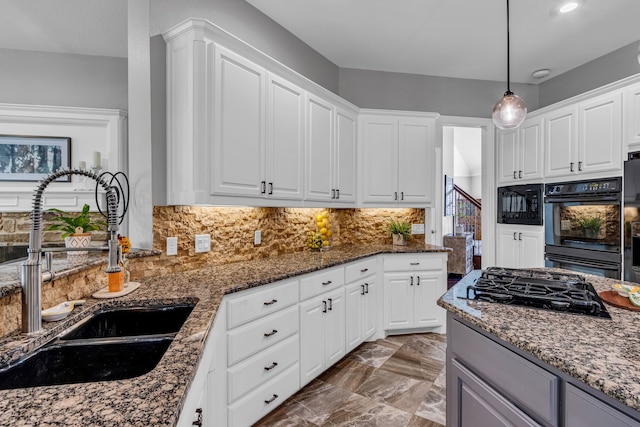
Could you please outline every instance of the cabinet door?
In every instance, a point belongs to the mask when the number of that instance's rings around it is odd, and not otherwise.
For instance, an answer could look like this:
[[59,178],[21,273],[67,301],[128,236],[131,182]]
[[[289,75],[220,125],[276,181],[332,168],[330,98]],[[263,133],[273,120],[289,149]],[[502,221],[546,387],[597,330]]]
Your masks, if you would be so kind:
[[624,92],[624,143],[628,145],[633,144],[634,146],[633,151],[637,151],[637,145],[640,144],[640,85],[633,85]]
[[524,122],[520,129],[519,133],[520,139],[518,159],[519,166],[517,176],[523,180],[537,179],[542,177],[543,171],[543,145],[542,141],[543,135],[543,122],[542,118],[533,118]]
[[364,192],[363,197],[363,202],[380,202],[391,203],[397,201],[399,197],[398,192],[398,130],[397,119],[381,117],[368,117],[363,120],[361,136],[363,155],[363,172],[362,176]]
[[267,196],[281,199],[292,199],[303,200],[303,169],[304,161],[303,157],[304,129],[304,92],[296,86],[270,73],[267,82],[267,96],[266,151],[266,190]]
[[240,56],[220,46],[216,46],[214,85],[215,89],[213,158],[212,189],[213,194],[222,194],[252,196],[261,196],[261,183],[264,179],[265,131],[265,70]]
[[356,118],[354,114],[342,109],[337,109],[336,114],[336,127],[335,158],[334,162],[335,168],[335,180],[334,185],[336,192],[336,197],[333,201],[342,202],[355,202],[356,198]]
[[325,350],[326,359],[325,368],[329,367],[339,361],[345,354],[345,292],[343,287],[338,290],[325,294],[327,305],[327,312],[324,318]]
[[622,140],[621,136],[622,124],[621,110],[622,98],[620,92],[595,98],[579,105],[579,120],[580,124],[578,138],[579,143],[578,152],[578,172],[622,171]]
[[300,383],[302,387],[325,370],[325,350],[323,327],[324,317],[326,313],[326,306],[323,296],[319,296],[300,304]]
[[497,225],[497,232],[498,238],[497,257],[496,264],[502,267],[511,268],[519,268],[520,262],[520,245],[518,239],[518,231],[514,228]]
[[435,151],[433,134],[433,125],[425,120],[413,119],[400,119],[399,124],[399,161],[398,165],[399,193],[399,201],[405,203],[430,203],[432,199],[434,161]]
[[347,353],[356,348],[364,340],[363,335],[364,326],[363,325],[365,305],[363,304],[364,294],[364,281],[359,281],[357,282],[346,286],[346,351]]
[[413,309],[414,287],[410,282],[411,273],[406,272],[402,273],[384,273],[384,325],[385,329],[401,329],[408,328],[413,326]]
[[513,183],[517,180],[519,167],[519,134],[518,129],[511,129],[507,130],[499,130],[497,134],[497,178],[499,183],[505,183],[509,184]]
[[444,325],[444,310],[437,305],[437,300],[442,294],[446,292],[446,280],[443,272],[416,272],[412,274],[414,282],[414,291],[415,295],[413,300],[414,310],[414,327],[432,327]]
[[327,101],[308,93],[307,102],[307,140],[306,171],[307,175],[306,186],[306,199],[324,201],[331,200],[331,193],[333,181],[332,176],[332,168],[333,126],[334,106]]
[[365,280],[365,295],[363,307],[363,340],[373,335],[376,331],[376,325],[377,313],[378,313],[376,301],[377,293],[377,289],[374,276],[373,276]]
[[520,259],[519,268],[537,268],[544,267],[544,236],[542,226],[539,231],[524,231],[519,235],[520,251]]
[[545,116],[544,124],[545,140],[544,154],[545,162],[545,177],[563,176],[570,175],[577,172],[576,133],[576,115],[575,108],[571,107],[552,112]]

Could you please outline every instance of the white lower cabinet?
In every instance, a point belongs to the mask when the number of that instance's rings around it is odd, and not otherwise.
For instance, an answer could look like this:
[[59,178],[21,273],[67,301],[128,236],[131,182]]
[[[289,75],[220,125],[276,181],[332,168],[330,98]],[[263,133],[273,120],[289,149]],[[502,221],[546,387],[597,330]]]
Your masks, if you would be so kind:
[[437,299],[446,292],[446,269],[447,253],[442,253],[407,255],[385,255],[384,262],[384,329],[389,330],[398,330],[416,328],[431,328],[444,326],[445,320],[445,311],[437,305]]
[[374,334],[376,330],[376,322],[377,314],[376,307],[377,293],[375,281],[376,275],[376,259],[374,259],[354,263],[345,267],[345,276],[347,284],[345,288],[346,302],[346,353],[348,353]]
[[338,289],[323,294],[300,303],[300,370],[300,381],[302,387],[343,357],[345,353],[345,291],[343,286]]
[[544,267],[544,228],[541,226],[530,226],[498,224],[496,228],[498,237],[497,242],[497,265],[507,268],[537,268]]

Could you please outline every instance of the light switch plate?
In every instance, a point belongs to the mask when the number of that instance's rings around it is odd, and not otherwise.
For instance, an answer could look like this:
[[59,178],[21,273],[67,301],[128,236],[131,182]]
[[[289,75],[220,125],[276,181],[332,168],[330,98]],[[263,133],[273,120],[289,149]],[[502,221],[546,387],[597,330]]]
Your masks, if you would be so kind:
[[195,235],[195,253],[201,253],[210,251],[211,246],[211,242],[210,235],[206,234],[201,234],[203,235]]
[[411,234],[425,234],[425,225],[423,224],[413,224],[412,223]]
[[261,243],[261,230],[256,230],[254,234],[254,245],[260,245]]
[[176,256],[177,254],[177,243],[178,241],[177,237],[167,237],[166,242],[166,255],[169,256]]

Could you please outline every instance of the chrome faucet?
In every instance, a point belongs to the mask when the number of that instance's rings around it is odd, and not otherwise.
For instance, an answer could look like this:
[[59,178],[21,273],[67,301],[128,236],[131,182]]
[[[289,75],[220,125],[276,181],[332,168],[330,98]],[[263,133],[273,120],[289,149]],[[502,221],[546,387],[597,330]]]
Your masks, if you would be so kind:
[[[52,182],[65,175],[79,175],[88,177],[93,179],[106,190],[108,226],[107,230],[110,234],[107,247],[89,249],[109,251],[106,273],[116,273],[121,271],[118,262],[118,256],[119,246],[117,237],[118,223],[118,196],[114,187],[110,186],[98,175],[90,171],[77,169],[67,169],[52,173],[42,180],[34,192],[31,216],[31,226],[29,239],[28,258],[21,266],[22,308],[22,333],[35,334],[41,331],[41,294],[42,282],[53,280],[54,274],[48,271],[43,276],[42,267],[42,201],[42,195],[46,187]],[[60,250],[66,251],[65,247]]]

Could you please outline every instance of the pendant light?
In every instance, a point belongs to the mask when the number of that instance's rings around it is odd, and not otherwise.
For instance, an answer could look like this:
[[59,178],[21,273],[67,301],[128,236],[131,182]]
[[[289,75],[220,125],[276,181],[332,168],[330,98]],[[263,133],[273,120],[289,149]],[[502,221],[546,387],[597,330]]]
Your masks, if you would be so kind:
[[492,116],[493,121],[496,126],[501,129],[505,129],[516,128],[524,121],[527,111],[525,103],[523,99],[513,93],[510,89],[510,48],[509,25],[509,0],[506,0],[507,8],[507,90],[504,94],[502,99],[497,102],[493,109]]

